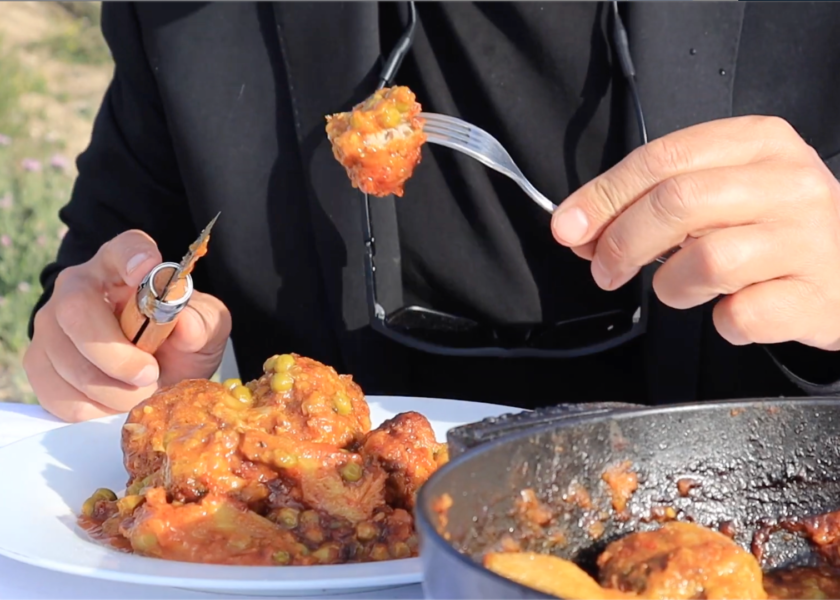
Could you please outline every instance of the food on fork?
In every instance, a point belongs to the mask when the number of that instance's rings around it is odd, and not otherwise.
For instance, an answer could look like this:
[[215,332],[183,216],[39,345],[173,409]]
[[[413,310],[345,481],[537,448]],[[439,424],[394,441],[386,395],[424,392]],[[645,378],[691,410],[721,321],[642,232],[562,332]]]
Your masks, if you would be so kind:
[[412,175],[421,158],[421,148],[427,139],[423,129],[424,120],[418,116],[422,109],[413,92],[404,85],[379,89],[369,98],[353,107],[351,111],[327,116],[326,132],[336,159],[345,168],[353,186],[368,194],[381,197],[389,195],[403,196],[405,183]]
[[401,413],[371,431],[370,411],[362,391],[349,375],[339,375],[333,368],[295,353],[268,358],[261,377],[246,384],[232,379],[221,384],[205,380],[187,380],[158,391],[130,412],[121,432],[124,463],[129,476],[125,495],[120,499],[113,491],[100,489],[83,505],[80,523],[91,536],[118,549],[150,557],[189,562],[240,565],[306,565],[377,561],[418,555],[412,510],[417,490],[447,458],[446,446],[437,442],[428,419],[415,412]]

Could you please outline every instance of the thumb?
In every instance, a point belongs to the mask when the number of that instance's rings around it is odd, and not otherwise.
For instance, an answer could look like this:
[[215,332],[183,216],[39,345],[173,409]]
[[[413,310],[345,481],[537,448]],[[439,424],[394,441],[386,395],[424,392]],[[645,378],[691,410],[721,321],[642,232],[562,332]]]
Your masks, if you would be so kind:
[[180,314],[172,333],[157,352],[156,357],[161,366],[162,378],[168,381],[175,381],[187,378],[201,378],[211,376],[220,363],[231,328],[231,316],[226,306],[214,296],[196,291],[187,306]]
[[138,286],[144,277],[153,267],[162,262],[162,257],[153,239],[142,231],[136,230],[129,230],[115,237],[103,245],[96,254],[84,267],[88,274],[105,284],[116,285],[124,284],[133,287]]

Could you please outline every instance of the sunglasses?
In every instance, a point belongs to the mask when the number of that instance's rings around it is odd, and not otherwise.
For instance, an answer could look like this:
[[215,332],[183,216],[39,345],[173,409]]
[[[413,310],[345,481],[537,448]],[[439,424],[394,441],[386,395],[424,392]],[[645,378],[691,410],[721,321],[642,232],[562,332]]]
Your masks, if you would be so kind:
[[[641,298],[636,308],[611,310],[592,315],[549,324],[529,325],[498,325],[479,322],[469,318],[414,305],[400,308],[388,314],[378,300],[376,280],[376,250],[369,195],[362,194],[362,220],[365,245],[364,261],[366,292],[370,324],[373,330],[402,345],[421,351],[438,355],[480,357],[531,357],[564,358],[596,353],[620,345],[644,332],[646,324],[647,302],[651,273],[647,269],[642,272],[643,281]],[[619,14],[617,1],[613,1],[612,37],[621,67],[630,89],[641,143],[647,144],[647,130],[635,79],[635,73],[629,50],[628,38]],[[377,89],[390,85],[412,45],[416,23],[416,9],[413,0],[409,5],[409,24],[384,64]]]

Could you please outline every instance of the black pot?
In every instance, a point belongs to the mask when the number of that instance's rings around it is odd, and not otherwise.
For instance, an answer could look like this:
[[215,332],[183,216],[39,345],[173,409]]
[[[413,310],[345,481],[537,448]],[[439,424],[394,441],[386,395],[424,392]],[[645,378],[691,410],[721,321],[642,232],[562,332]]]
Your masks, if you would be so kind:
[[[720,402],[649,408],[626,405],[570,405],[491,420],[449,431],[451,461],[435,473],[420,491],[415,511],[420,538],[426,596],[431,599],[514,598],[546,598],[550,597],[496,575],[483,567],[480,558],[516,525],[511,515],[521,490],[531,488],[550,509],[567,542],[558,548],[539,538],[523,542],[523,550],[552,552],[593,572],[594,560],[608,543],[633,531],[656,528],[648,517],[667,506],[677,511],[679,518],[714,528],[728,522],[737,542],[749,549],[755,532],[778,519],[820,514],[840,509],[840,399],[810,398]],[[800,537],[780,533],[769,536],[762,565],[765,569],[814,563],[813,548]],[[609,467],[629,459],[640,484],[628,503],[629,517],[618,518],[611,505],[612,496],[600,476]],[[595,539],[579,522],[592,513],[562,500],[574,480],[589,492],[593,504],[609,516],[603,522],[603,534]],[[446,494],[453,500],[443,523],[434,507]],[[691,480],[690,490],[678,489],[679,480]]]

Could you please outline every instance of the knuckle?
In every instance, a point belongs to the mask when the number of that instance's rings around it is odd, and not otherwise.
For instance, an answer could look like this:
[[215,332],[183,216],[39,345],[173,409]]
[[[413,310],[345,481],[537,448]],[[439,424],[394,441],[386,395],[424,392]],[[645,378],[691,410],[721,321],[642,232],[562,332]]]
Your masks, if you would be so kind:
[[797,187],[805,192],[809,197],[822,199],[832,197],[832,190],[828,179],[820,166],[809,166],[800,168],[797,173],[795,179]]
[[55,317],[57,322],[65,332],[76,331],[80,323],[84,320],[86,312],[86,298],[81,294],[74,291],[68,291],[55,306]]
[[138,251],[157,251],[157,245],[153,239],[146,233],[138,229],[134,229],[125,232],[111,242],[119,241],[119,248],[124,249],[128,249],[133,252]]
[[108,362],[102,365],[102,369],[111,377],[121,380],[133,376],[140,372],[142,366],[139,366],[135,356],[130,350],[126,352],[118,352],[109,358]]
[[125,234],[121,234],[103,244],[96,253],[95,260],[101,261],[102,260],[112,256],[118,256],[122,254],[121,250],[125,244]]
[[715,240],[709,241],[709,238],[700,238],[693,246],[692,250],[696,257],[696,269],[699,279],[712,289],[722,294],[733,294],[741,288],[738,284],[730,277],[742,260],[740,247],[736,244]]
[[800,138],[798,134],[792,125],[785,119],[779,116],[771,115],[754,116],[756,127],[773,137],[786,140],[792,137]]
[[641,157],[643,166],[649,174],[655,178],[659,178],[666,175],[687,170],[693,163],[693,157],[690,148],[686,145],[675,141],[666,136],[655,140],[642,148]]
[[594,196],[599,201],[589,208],[600,217],[611,217],[620,213],[623,209],[620,199],[620,194],[617,189],[615,183],[608,177],[599,177],[592,181]]
[[649,202],[652,213],[658,220],[666,224],[684,223],[689,216],[701,192],[699,183],[696,177],[687,175],[667,179],[653,189],[649,197]]
[[87,396],[90,396],[90,390],[94,387],[103,383],[100,369],[96,365],[86,360],[75,366],[73,373],[74,380],[73,386]]
[[56,293],[63,289],[77,276],[79,267],[73,266],[71,267],[67,267],[61,270],[57,276],[55,282],[55,286]]
[[757,338],[755,334],[758,322],[753,303],[741,296],[736,294],[728,297],[726,302],[719,305],[718,306],[722,311],[726,326],[727,331],[741,339],[750,342],[755,342]]
[[92,419],[94,411],[91,404],[81,401],[73,401],[63,408],[61,416],[65,421],[72,423],[79,423]]
[[597,252],[601,254],[605,263],[610,264],[623,263],[627,255],[626,244],[621,235],[615,228],[610,228],[604,234],[598,242]]

